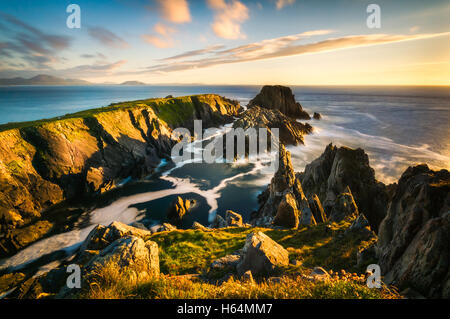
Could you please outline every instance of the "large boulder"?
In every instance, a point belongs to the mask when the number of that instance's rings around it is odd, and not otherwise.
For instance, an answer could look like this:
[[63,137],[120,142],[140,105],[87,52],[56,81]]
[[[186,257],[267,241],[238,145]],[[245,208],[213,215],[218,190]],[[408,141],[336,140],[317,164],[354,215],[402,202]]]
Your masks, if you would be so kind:
[[242,276],[246,271],[250,270],[255,275],[269,275],[274,272],[275,269],[280,266],[287,266],[289,263],[289,255],[287,250],[263,233],[261,232],[247,234],[246,242],[244,246],[241,259],[237,267],[238,276]]
[[80,251],[83,252],[87,250],[101,250],[103,249],[116,240],[125,236],[133,236],[143,238],[147,237],[151,235],[150,231],[126,225],[126,224],[117,221],[113,221],[110,225],[106,227],[102,225],[98,225],[93,228],[84,241],[80,247]]
[[320,200],[316,194],[314,194],[309,200],[309,206],[314,217],[317,223],[324,223],[328,221],[328,217],[326,215]]
[[338,148],[330,143],[326,148],[323,154],[305,167],[304,172],[297,175],[300,180],[306,196],[309,198],[315,194],[318,196],[323,205],[325,212],[330,212],[336,201],[337,197],[341,194],[346,192],[347,187],[350,188],[356,204],[360,211],[365,215],[369,222],[372,229],[377,233],[380,222],[386,215],[388,200],[388,196],[386,186],[382,183],[376,180],[374,171],[369,164],[369,159],[366,153],[361,149],[353,149],[346,147],[342,147]]
[[296,200],[292,193],[285,194],[278,207],[276,215],[272,224],[289,228],[297,228],[299,223],[299,212],[297,208]]
[[401,176],[386,217],[380,225],[377,252],[382,273],[385,277],[385,282],[395,285],[401,289],[410,288],[427,297],[450,297],[450,172],[446,170],[436,171],[430,170],[427,165],[420,165],[415,167],[409,167]]
[[267,86],[269,85],[263,87],[258,95],[253,99],[249,103],[249,107],[257,105],[264,108],[278,110],[282,113],[288,116],[295,118],[306,119],[311,119],[308,113],[302,109],[300,103],[296,102],[295,98],[290,88],[288,87],[278,85],[274,86]]
[[136,271],[142,272],[144,271],[152,275],[159,275],[159,258],[158,245],[152,241],[145,241],[139,237],[131,236],[126,236],[116,240],[104,249],[87,264],[85,268],[88,274],[95,271],[96,269],[104,267],[109,263],[113,263],[121,267],[127,267]]

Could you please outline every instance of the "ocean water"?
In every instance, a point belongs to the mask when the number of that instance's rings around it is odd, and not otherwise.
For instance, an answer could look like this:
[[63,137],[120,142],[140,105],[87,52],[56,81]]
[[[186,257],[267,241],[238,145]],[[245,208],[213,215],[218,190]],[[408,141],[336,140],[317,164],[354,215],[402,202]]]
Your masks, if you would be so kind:
[[[407,167],[419,163],[427,163],[434,169],[450,169],[450,88],[440,87],[293,87],[296,98],[309,113],[320,112],[323,120],[309,120],[315,131],[305,137],[305,145],[287,147],[291,152],[295,171],[302,171],[305,165],[321,154],[328,143],[362,148],[369,154],[370,164],[375,170],[377,179],[387,183],[395,182]],[[166,220],[167,207],[179,195],[197,200],[197,204],[178,227],[189,228],[195,220],[206,225],[218,214],[224,215],[226,210],[231,209],[243,215],[244,219],[248,219],[251,212],[257,208],[257,196],[266,187],[274,174],[268,167],[269,159],[209,164],[190,161],[177,164],[162,162],[159,168],[159,173],[146,180],[124,184],[118,197],[108,206],[98,208],[90,213],[89,223],[83,222],[79,228],[40,241],[23,250],[14,256],[0,262],[0,268],[22,266],[58,250],[70,255],[96,224],[108,225],[112,221],[117,220],[128,224],[138,221],[150,228]],[[177,96],[205,93],[216,93],[239,101],[244,105],[261,90],[259,86],[178,86],[174,87],[144,86],[121,87],[117,86],[92,86],[88,87],[0,87],[0,123],[58,116],[93,107],[105,106],[114,102],[172,95]],[[224,132],[231,126],[227,125],[217,129]],[[54,261],[46,267],[55,267]],[[54,260],[46,258],[44,264]]]

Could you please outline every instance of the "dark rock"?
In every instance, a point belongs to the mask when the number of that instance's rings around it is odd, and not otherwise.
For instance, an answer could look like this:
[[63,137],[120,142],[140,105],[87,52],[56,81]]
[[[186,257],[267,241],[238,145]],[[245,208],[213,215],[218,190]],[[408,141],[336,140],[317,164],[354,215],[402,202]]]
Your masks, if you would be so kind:
[[364,214],[373,230],[377,232],[380,223],[386,213],[388,201],[388,196],[386,190],[386,186],[375,179],[375,172],[369,165],[369,160],[367,154],[361,149],[351,149],[347,147],[342,147],[338,148],[330,144],[326,148],[323,154],[318,158],[306,166],[304,172],[297,175],[300,180],[306,196],[310,197],[316,194],[319,198],[323,205],[325,212],[330,212],[335,203],[338,196],[346,191],[347,186],[350,188],[356,204],[360,212]]
[[309,206],[316,222],[319,223],[324,223],[328,221],[328,219],[323,208],[321,203],[320,200],[316,194],[314,194],[309,200]]
[[302,107],[299,103],[295,101],[295,98],[290,88],[282,86],[276,85],[278,86],[264,86],[256,97],[249,102],[249,106],[253,106],[257,105],[264,108],[278,110],[282,113],[288,116],[295,118],[306,119],[311,119],[308,113],[302,109]]
[[317,112],[314,112],[313,117],[315,120],[320,120],[321,118],[321,114]]
[[347,187],[344,193],[338,195],[333,206],[332,206],[329,220],[336,222],[339,222],[347,218],[355,217],[359,215],[358,209],[350,189]]
[[299,212],[297,208],[296,200],[292,193],[286,193],[280,203],[278,207],[276,215],[272,224],[289,228],[297,228],[299,221]]
[[172,203],[170,207],[169,208],[167,215],[168,219],[173,223],[176,224],[180,223],[185,214],[188,212],[195,203],[195,200],[191,200],[189,199],[183,200],[183,198],[179,196],[172,202]]
[[380,266],[386,283],[395,285],[400,289],[411,288],[427,297],[450,298],[450,274],[449,270],[450,258],[450,173],[446,170],[436,171],[430,170],[425,164],[414,167],[409,167],[403,174],[400,179],[385,219],[381,222],[377,249]]
[[213,228],[223,228],[228,227],[227,223],[223,217],[218,214],[216,214],[216,216],[214,220],[211,224],[210,227]]
[[268,133],[267,135],[268,141],[272,135],[272,128],[279,128],[279,138],[280,142],[286,145],[293,145],[304,144],[303,136],[312,132],[313,128],[308,124],[303,124],[285,115],[278,110],[269,110],[255,105],[244,112],[240,115],[240,119],[233,124],[233,128],[241,128],[245,130],[251,128],[255,128],[258,135],[258,128],[266,128]]

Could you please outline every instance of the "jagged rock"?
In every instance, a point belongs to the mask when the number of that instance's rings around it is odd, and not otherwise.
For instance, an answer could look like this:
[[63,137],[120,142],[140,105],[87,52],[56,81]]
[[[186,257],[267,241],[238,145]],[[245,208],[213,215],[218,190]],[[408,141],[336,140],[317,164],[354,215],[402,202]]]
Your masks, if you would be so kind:
[[191,200],[189,199],[183,200],[183,198],[179,196],[177,196],[177,197],[172,203],[168,211],[167,216],[170,221],[175,224],[180,223],[185,214],[191,209],[191,206],[195,204],[195,200]]
[[316,194],[315,194],[309,199],[308,203],[312,213],[317,223],[324,223],[328,221],[328,219],[326,215],[320,200]]
[[401,176],[386,217],[382,222],[380,226],[377,248],[379,263],[386,283],[396,285],[400,290],[409,287],[427,297],[435,297],[450,298],[450,278],[449,274],[450,254],[450,173],[446,170],[436,171],[430,170],[425,164],[414,167],[409,167]]
[[151,235],[150,231],[137,228],[124,224],[120,222],[114,221],[110,225],[106,227],[102,225],[98,225],[94,227],[88,235],[82,244],[80,248],[80,252],[97,250],[101,250],[103,249],[116,240],[123,237],[128,235],[143,238],[147,237]]
[[298,224],[309,225],[314,225],[316,222],[303,191],[301,183],[296,176],[292,166],[290,152],[286,151],[285,146],[281,144],[279,150],[279,162],[278,169],[271,181],[268,187],[258,198],[260,206],[257,212],[252,213],[251,218],[251,224],[261,226],[267,226],[271,219],[277,225],[288,227],[297,227]]
[[361,149],[351,149],[347,147],[342,147],[338,148],[330,144],[326,148],[323,154],[306,166],[304,172],[297,175],[308,198],[316,194],[319,198],[323,205],[325,212],[331,212],[331,209],[335,204],[337,198],[341,193],[345,193],[347,186],[351,189],[354,200],[358,208],[366,217],[372,229],[377,233],[379,224],[386,214],[388,199],[385,185],[376,180],[374,171],[369,165],[369,160],[367,154]]
[[282,86],[276,85],[278,86],[264,86],[256,97],[249,102],[249,106],[257,105],[263,107],[263,108],[279,110],[282,113],[288,116],[295,118],[306,119],[311,119],[308,113],[302,109],[302,107],[299,103],[295,101],[295,98],[290,88]]
[[263,233],[261,232],[248,234],[244,245],[242,258],[237,267],[238,276],[242,276],[246,271],[250,270],[255,275],[266,275],[270,274],[275,270],[277,266],[287,266],[289,263],[289,255],[287,250]]
[[314,112],[313,117],[314,119],[319,120],[321,119],[321,114],[317,112]]
[[227,210],[225,215],[226,221],[228,227],[244,227],[243,221],[241,215],[234,212],[230,210]]
[[126,236],[116,240],[104,249],[85,266],[86,272],[88,274],[95,272],[95,270],[104,266],[111,262],[121,267],[128,267],[137,271],[145,271],[149,274],[154,275],[159,275],[159,257],[158,246],[155,242],[151,241],[144,242],[144,240],[138,237],[132,236]]
[[200,230],[204,231],[208,231],[212,230],[195,221],[192,226],[192,229]]
[[336,197],[334,205],[331,207],[330,220],[335,222],[339,222],[349,217],[354,217],[358,216],[359,212],[358,213],[358,208],[354,200],[353,196],[349,187],[347,187],[345,191]]
[[227,223],[223,217],[218,214],[217,213],[213,222],[212,222],[210,227],[213,228],[223,228],[228,227]]
[[299,213],[295,199],[292,193],[285,194],[278,207],[276,215],[272,224],[289,228],[297,228],[299,221]]
[[279,111],[266,109],[255,105],[250,108],[241,114],[239,119],[233,124],[233,128],[241,128],[245,130],[255,127],[257,135],[259,133],[258,128],[267,128],[267,137],[269,141],[272,134],[272,128],[279,128],[279,141],[286,145],[293,145],[304,144],[303,136],[312,132],[313,128],[308,123],[303,124],[285,115]]

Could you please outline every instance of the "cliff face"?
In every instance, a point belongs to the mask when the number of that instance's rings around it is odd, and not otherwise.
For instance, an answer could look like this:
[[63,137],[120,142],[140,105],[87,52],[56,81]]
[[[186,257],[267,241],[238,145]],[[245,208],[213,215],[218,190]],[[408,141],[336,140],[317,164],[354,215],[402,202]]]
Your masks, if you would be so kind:
[[171,139],[172,129],[182,126],[192,128],[194,119],[203,119],[204,127],[226,122],[240,110],[239,104],[216,95],[203,95],[178,98],[144,100],[117,104],[105,108],[81,112],[57,119],[32,123],[18,123],[16,128],[7,129],[0,133],[0,254],[7,254],[26,245],[17,239],[17,229],[27,225],[40,218],[42,211],[59,202],[87,194],[112,188],[116,183],[128,176],[139,177],[152,171],[158,164],[161,158],[168,156],[173,145],[176,141]]

